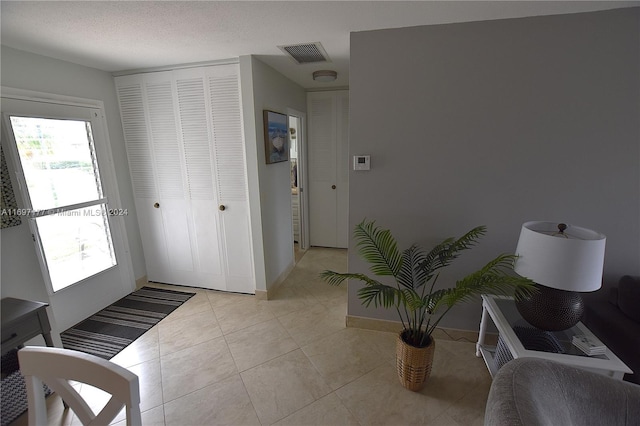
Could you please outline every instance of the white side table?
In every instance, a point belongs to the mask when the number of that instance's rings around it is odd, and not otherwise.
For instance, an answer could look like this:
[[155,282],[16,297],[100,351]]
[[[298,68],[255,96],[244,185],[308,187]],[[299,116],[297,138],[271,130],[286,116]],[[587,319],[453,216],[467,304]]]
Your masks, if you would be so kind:
[[520,326],[534,328],[519,315],[513,298],[504,296],[482,295],[483,309],[478,341],[476,345],[476,356],[482,356],[492,377],[497,373],[498,369],[495,358],[496,347],[485,345],[485,337],[490,317],[498,330],[501,339],[507,347],[513,358],[529,357],[547,359],[592,371],[621,380],[625,373],[632,373],[631,369],[627,366],[608,348],[604,355],[588,356],[572,344],[572,336],[581,334],[595,337],[589,329],[580,322],[575,326],[567,330],[552,333],[563,348],[564,353],[557,353],[526,349],[514,331],[514,327]]

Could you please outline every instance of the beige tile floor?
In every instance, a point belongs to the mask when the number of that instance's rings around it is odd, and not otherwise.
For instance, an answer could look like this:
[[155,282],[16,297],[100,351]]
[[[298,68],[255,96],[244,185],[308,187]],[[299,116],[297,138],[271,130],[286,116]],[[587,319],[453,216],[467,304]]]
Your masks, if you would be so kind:
[[[400,385],[394,369],[395,334],[345,327],[346,288],[332,287],[316,278],[323,269],[346,270],[346,251],[314,248],[306,252],[279,290],[274,300],[262,301],[250,296],[195,289],[195,296],[115,357],[113,361],[134,371],[140,377],[142,420],[145,425],[443,425],[483,425],[484,408],[491,380],[482,360],[475,357],[474,343],[438,339],[432,374],[426,387],[419,393],[408,391]],[[60,399],[54,395],[48,399],[50,424],[79,425],[72,412],[64,411]],[[92,407],[106,403],[102,392],[85,385],[80,387],[80,392],[90,397]],[[21,416],[14,424],[26,424],[26,416]]]

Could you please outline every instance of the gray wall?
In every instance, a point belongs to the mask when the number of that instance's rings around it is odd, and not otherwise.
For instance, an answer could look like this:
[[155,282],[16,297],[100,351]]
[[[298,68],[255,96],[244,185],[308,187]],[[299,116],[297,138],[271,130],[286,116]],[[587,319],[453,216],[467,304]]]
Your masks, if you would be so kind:
[[[247,145],[251,144],[255,145],[259,187],[253,191],[250,183],[250,197],[252,192],[259,197],[266,283],[265,291],[273,286],[284,272],[293,266],[293,238],[291,204],[290,169],[289,161],[266,165],[265,156],[263,121],[263,109],[287,114],[288,107],[306,113],[306,93],[304,89],[256,58],[252,57],[240,57],[245,120],[249,120],[251,115],[247,113],[247,107],[252,101],[254,122],[252,127],[245,124],[245,136]],[[248,87],[248,68],[251,68],[251,84],[252,98],[247,100],[245,91]]]
[[[503,20],[353,33],[351,39],[350,98],[351,102],[350,155],[371,154],[371,172],[350,172],[350,228],[366,217],[392,230],[403,248],[414,242],[430,246],[448,236],[459,236],[475,225],[486,224],[489,232],[478,247],[464,254],[441,278],[441,285],[452,285],[456,279],[477,268],[500,252],[514,252],[522,223],[529,220],[561,221],[598,230],[607,236],[604,282],[607,287],[624,274],[640,274],[640,117],[639,8],[592,13]],[[479,301],[453,309],[442,325],[476,331],[481,310]],[[349,290],[348,314],[396,320],[395,311],[365,310],[355,295],[358,286],[351,283]],[[352,240],[349,252],[350,272],[367,272],[366,265],[359,259]]]

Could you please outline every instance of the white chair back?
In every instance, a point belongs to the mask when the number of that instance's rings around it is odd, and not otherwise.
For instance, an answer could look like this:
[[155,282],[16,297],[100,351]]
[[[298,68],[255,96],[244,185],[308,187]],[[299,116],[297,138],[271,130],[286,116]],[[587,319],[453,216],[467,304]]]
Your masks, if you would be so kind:
[[[30,425],[47,425],[47,415],[42,383],[46,383],[52,391],[56,392],[75,413],[83,425],[108,425],[118,414],[124,406],[126,409],[127,425],[141,425],[139,383],[138,376],[119,365],[95,356],[81,352],[59,348],[43,347],[26,347],[18,351],[20,369],[25,379],[28,401],[28,417]],[[70,380],[90,385],[109,393],[112,397],[99,413],[95,414],[79,393],[69,384]]]

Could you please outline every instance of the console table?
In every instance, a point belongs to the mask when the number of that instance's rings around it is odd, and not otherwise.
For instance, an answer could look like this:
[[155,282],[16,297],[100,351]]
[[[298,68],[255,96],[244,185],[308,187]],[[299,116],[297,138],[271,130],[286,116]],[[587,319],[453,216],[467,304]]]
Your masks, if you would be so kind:
[[631,369],[627,366],[608,348],[603,355],[589,356],[573,345],[572,340],[573,336],[582,334],[594,338],[593,333],[580,322],[575,326],[567,330],[552,333],[555,341],[563,348],[562,354],[544,350],[535,350],[527,349],[516,333],[514,327],[534,328],[520,316],[514,301],[511,297],[491,295],[482,295],[483,309],[478,341],[476,345],[476,356],[482,356],[492,377],[496,374],[500,366],[496,361],[496,347],[485,344],[485,337],[489,319],[493,321],[499,333],[499,338],[513,358],[533,357],[546,359],[570,365],[592,371],[621,380],[625,373],[632,373]]
[[50,332],[51,328],[46,311],[47,303],[11,298],[1,298],[1,354],[3,355],[13,349],[20,347],[27,341],[41,334],[44,338],[46,345],[52,347],[54,346]]

